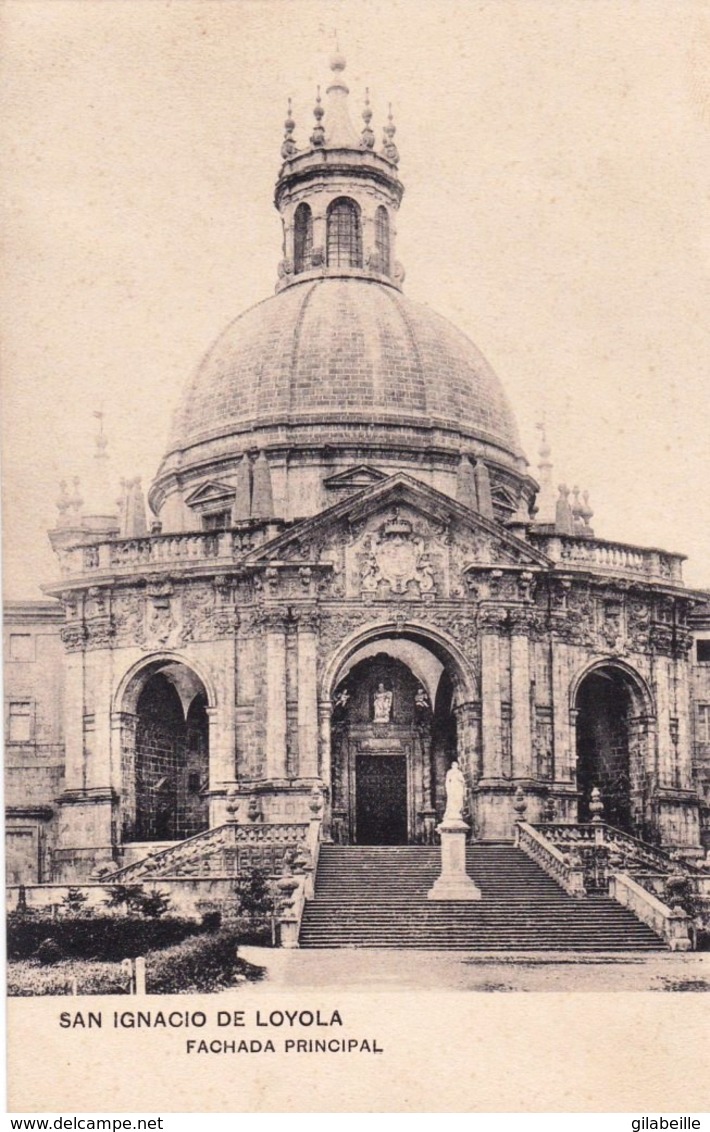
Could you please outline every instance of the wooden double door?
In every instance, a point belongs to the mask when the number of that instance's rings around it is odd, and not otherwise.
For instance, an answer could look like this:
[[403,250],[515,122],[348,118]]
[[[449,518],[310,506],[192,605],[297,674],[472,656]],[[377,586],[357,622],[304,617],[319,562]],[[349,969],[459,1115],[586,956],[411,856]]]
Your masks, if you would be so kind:
[[406,844],[408,840],[408,812],[407,759],[405,755],[389,754],[368,755],[359,753],[355,758],[355,836],[358,845],[391,845]]

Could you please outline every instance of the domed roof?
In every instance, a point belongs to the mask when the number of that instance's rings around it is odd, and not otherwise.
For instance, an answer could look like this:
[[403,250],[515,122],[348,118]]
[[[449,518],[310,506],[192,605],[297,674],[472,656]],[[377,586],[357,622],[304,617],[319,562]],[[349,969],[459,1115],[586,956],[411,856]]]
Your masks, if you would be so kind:
[[[492,446],[505,463],[519,461],[521,452],[515,421],[500,384],[490,365],[466,336],[427,307],[405,298],[397,288],[365,278],[333,276],[303,281],[252,307],[230,324],[199,364],[175,418],[166,463],[177,457],[182,467],[193,463],[189,449],[205,446],[225,452],[227,437],[231,454],[268,443],[268,434],[310,425],[311,443],[329,443],[331,430],[365,424],[370,440],[377,440],[378,424],[391,442],[392,428],[427,429]],[[313,426],[322,426],[315,436]]]

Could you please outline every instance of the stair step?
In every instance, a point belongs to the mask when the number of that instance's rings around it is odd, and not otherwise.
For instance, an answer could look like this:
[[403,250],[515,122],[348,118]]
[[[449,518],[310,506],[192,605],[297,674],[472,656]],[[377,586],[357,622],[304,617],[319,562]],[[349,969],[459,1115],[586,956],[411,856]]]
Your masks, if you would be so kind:
[[663,950],[664,943],[631,913],[603,895],[577,899],[566,894],[540,867],[511,844],[487,843],[466,848],[467,870],[482,890],[480,902],[439,902],[427,900],[427,893],[440,873],[440,850],[436,847],[405,846],[387,847],[322,847],[316,879],[315,898],[306,904],[299,938],[302,947],[365,947],[504,951],[561,950]]

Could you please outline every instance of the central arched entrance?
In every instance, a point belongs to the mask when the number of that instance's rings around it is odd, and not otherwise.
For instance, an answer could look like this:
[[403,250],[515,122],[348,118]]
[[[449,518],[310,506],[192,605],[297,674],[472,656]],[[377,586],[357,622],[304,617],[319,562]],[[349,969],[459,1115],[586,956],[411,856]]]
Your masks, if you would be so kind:
[[383,635],[357,646],[339,667],[332,692],[331,764],[332,831],[335,842],[365,845],[389,845],[433,842],[435,826],[445,807],[444,781],[447,770],[457,754],[457,730],[455,714],[455,688],[460,684],[455,667],[444,651],[413,635],[409,637]]
[[591,818],[590,803],[592,790],[598,786],[604,808],[604,819],[617,828],[640,835],[647,835],[650,820],[648,790],[650,704],[639,679],[631,671],[613,662],[598,665],[584,676],[577,686],[575,700],[576,720],[577,784],[579,795],[579,821],[587,821]]

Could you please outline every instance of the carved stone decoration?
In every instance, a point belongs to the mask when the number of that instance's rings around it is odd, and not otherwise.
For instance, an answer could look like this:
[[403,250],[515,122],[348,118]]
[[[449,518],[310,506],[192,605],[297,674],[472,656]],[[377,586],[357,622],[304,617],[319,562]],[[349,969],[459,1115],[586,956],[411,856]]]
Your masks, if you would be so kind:
[[437,587],[429,542],[416,530],[413,522],[401,514],[400,508],[395,507],[390,518],[380,525],[376,532],[367,535],[362,544],[363,551],[360,575],[360,587],[363,595],[385,594],[423,596],[436,593]]
[[149,647],[164,646],[173,643],[174,639],[178,635],[179,625],[174,606],[175,600],[172,582],[168,579],[156,580],[150,582],[147,587],[146,618],[146,643]]
[[142,591],[138,591],[134,589],[119,590],[114,593],[112,606],[116,643],[120,645],[137,645],[142,648],[145,644],[145,599]]
[[109,647],[114,644],[115,638],[115,631],[112,619],[109,615],[105,617],[92,619],[86,623],[86,634],[85,639],[87,648],[104,648]]
[[63,626],[60,632],[60,636],[67,652],[75,652],[80,651],[84,648],[86,641],[86,631],[83,623],[78,621]]
[[214,610],[214,591],[206,584],[197,584],[185,585],[182,590],[181,608],[182,612],[182,622],[179,635],[180,642],[185,642],[209,638],[212,634],[212,617]]

